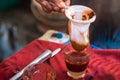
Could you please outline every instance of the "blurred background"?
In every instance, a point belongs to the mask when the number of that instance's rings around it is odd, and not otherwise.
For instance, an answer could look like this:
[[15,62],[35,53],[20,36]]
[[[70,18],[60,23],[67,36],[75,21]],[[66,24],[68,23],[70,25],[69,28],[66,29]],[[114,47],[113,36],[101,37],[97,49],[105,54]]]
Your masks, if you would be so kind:
[[[47,14],[42,11],[41,6],[36,3],[35,0],[0,0],[0,61],[4,60],[6,58],[22,48],[33,40],[36,39],[41,36],[49,30],[51,30],[50,29],[59,31],[64,33],[68,33],[67,30],[67,21],[68,21],[64,14],[60,13],[55,13],[55,12],[51,14]],[[99,49],[119,49],[120,47],[120,35],[119,37],[120,31],[120,0],[104,0],[106,1],[100,0],[71,0],[71,5],[76,4],[83,5],[87,6],[91,8],[96,12],[97,18],[95,22],[91,24],[90,29],[90,42],[92,47]]]
[[33,15],[31,11],[30,5],[31,1],[29,0],[0,0],[0,58],[1,62],[4,58],[6,58],[11,55],[15,52],[23,47],[34,39],[35,39],[41,36],[43,34],[41,33],[40,33],[36,26],[37,25],[37,21],[35,17]]
[[[41,36],[47,31],[50,29],[55,30],[62,32],[66,32],[67,30],[67,19],[64,14],[58,13],[47,14],[43,12],[40,5],[36,4],[36,1],[34,0],[0,0],[0,61],[4,60],[4,59],[13,54],[17,51],[24,47],[24,46],[28,44],[35,39],[39,38]],[[59,16],[61,17],[58,17]]]

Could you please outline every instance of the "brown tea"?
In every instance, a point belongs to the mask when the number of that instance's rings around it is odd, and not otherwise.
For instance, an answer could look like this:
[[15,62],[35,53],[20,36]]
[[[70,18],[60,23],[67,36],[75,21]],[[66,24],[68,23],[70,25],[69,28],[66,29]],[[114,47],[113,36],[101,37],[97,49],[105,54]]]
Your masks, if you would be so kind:
[[75,57],[74,59],[70,60],[66,57],[65,58],[65,62],[68,70],[72,71],[73,72],[81,72],[85,71],[85,70],[87,67],[89,60],[86,60],[82,59],[78,61],[78,58],[82,57],[81,58],[86,56],[88,54],[81,52],[72,51],[68,53],[67,54],[68,58],[70,56],[72,57],[70,58]]

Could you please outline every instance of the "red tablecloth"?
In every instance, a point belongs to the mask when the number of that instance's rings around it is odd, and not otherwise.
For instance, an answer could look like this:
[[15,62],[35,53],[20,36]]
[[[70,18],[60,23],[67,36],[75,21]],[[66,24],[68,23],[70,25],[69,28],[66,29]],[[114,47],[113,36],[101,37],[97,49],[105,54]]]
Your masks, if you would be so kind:
[[[54,50],[59,47],[63,47],[63,45],[61,44],[54,43],[46,41],[39,40],[35,40],[33,41],[22,49],[6,59],[2,62],[0,64],[0,80],[7,80],[15,74],[15,72],[20,70],[24,67],[34,59],[47,49]],[[97,68],[98,72],[95,76],[93,80],[120,80],[120,50],[109,50],[105,49],[107,50],[93,50],[92,52],[92,56],[90,61],[89,66],[87,70],[88,70],[88,74],[92,73],[95,68],[96,70]],[[55,70],[57,74],[56,76],[56,80],[73,80],[67,76],[66,72],[66,68],[65,63],[64,61],[62,52],[58,52],[60,53],[54,56],[54,57],[50,59],[50,63],[51,65]]]

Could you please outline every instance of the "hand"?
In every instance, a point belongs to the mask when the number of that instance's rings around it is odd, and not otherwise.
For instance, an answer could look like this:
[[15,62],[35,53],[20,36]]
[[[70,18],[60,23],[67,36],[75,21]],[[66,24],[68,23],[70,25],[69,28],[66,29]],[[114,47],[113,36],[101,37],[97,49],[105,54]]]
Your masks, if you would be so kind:
[[63,12],[65,11],[65,7],[70,5],[70,0],[35,0],[40,4],[41,4],[42,7],[45,12],[49,13],[53,11],[60,12],[64,13]]

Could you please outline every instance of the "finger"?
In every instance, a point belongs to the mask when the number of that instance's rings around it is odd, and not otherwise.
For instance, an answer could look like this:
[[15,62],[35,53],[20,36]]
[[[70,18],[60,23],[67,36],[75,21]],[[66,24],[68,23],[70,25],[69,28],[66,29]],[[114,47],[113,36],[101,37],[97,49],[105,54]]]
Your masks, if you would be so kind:
[[54,11],[59,11],[60,9],[60,8],[56,6],[52,9],[54,9]]
[[65,12],[65,9],[61,9],[60,12],[63,13]]
[[45,1],[41,0],[36,0],[42,7],[45,12],[47,12],[47,13],[52,11],[52,7],[48,2],[48,1],[43,0]]
[[42,3],[47,10],[52,10],[52,6],[50,5],[48,1],[43,1]]
[[43,0],[36,0],[39,4],[44,5],[42,4]]
[[52,6],[53,10],[53,11],[57,11],[61,9],[54,3],[50,1],[49,0],[49,4]]
[[59,3],[64,1],[62,0],[50,0],[53,2],[58,4]]
[[49,10],[44,7],[42,7],[43,11],[47,13],[51,13],[52,11],[53,10]]
[[64,0],[66,6],[69,6],[70,4],[70,0]]
[[58,6],[60,8],[64,8],[65,6],[65,2],[64,4],[63,0],[52,0],[52,2]]

